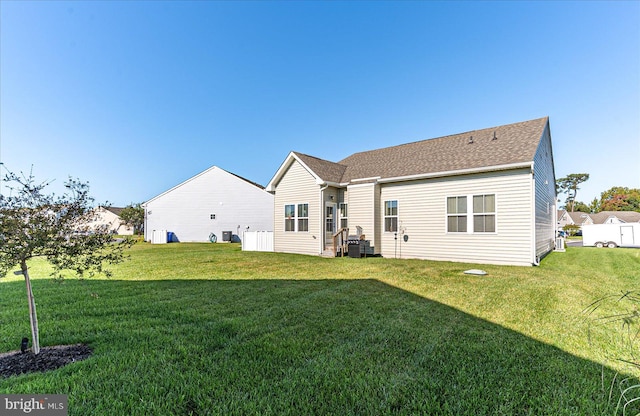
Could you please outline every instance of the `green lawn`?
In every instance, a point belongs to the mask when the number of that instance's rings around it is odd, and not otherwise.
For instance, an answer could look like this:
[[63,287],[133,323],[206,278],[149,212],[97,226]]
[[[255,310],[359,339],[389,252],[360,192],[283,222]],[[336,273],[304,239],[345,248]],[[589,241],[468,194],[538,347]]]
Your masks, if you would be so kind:
[[[637,288],[640,275],[640,250],[575,248],[548,256],[540,267],[528,268],[375,258],[326,258],[270,253],[242,252],[236,244],[176,244],[153,246],[143,243],[131,249],[131,261],[113,268],[114,278],[52,281],[44,263],[33,262],[31,272],[40,322],[41,346],[87,342],[94,350],[93,357],[52,372],[0,379],[1,393],[57,393],[69,395],[69,415],[346,414],[600,415],[614,413],[615,402],[608,404],[609,386],[615,370],[630,371],[614,358],[628,355],[614,326],[593,326],[583,311],[593,300],[607,294]],[[0,280],[0,351],[18,350],[21,337],[30,335],[24,281],[13,275]],[[483,268],[487,276],[463,275],[468,268]]]

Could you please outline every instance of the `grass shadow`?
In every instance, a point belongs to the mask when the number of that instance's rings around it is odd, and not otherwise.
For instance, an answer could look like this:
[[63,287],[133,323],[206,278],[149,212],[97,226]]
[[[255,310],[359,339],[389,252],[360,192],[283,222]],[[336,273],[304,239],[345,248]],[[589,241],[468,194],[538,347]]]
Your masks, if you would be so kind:
[[[147,281],[103,280],[65,281],[62,287],[48,280],[34,281],[43,345],[87,343],[95,350],[92,358],[49,373],[24,375],[0,381],[0,391],[7,393],[46,393],[69,394],[69,414],[371,414],[463,414],[574,415],[613,413],[607,402],[608,385],[602,385],[601,378],[612,380],[613,371],[495,324],[375,280],[175,280]],[[6,282],[0,291],[1,351],[9,350],[29,330],[23,282]]]

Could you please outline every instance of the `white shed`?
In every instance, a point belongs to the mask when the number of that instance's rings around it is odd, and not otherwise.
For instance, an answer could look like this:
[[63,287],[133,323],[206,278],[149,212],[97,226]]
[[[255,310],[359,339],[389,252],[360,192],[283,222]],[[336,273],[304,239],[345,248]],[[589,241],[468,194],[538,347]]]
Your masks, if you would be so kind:
[[206,242],[214,239],[220,242],[227,240],[240,241],[243,231],[273,231],[274,206],[273,195],[257,184],[220,168],[213,166],[178,185],[144,203],[145,215],[145,241],[151,241],[155,233],[154,241],[158,241],[157,236],[159,232],[167,233],[172,242]]

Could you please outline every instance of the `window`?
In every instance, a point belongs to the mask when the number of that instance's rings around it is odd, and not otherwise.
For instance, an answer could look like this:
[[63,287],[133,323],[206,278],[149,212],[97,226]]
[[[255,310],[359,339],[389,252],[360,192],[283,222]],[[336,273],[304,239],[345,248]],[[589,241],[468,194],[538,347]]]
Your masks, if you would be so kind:
[[340,203],[339,206],[340,226],[340,228],[347,228],[348,226],[348,210],[347,212],[348,205],[345,203]]
[[473,195],[473,210],[474,232],[495,232],[495,194],[491,194],[487,195]]
[[333,233],[334,231],[334,206],[332,205],[328,205],[324,208],[326,209],[325,222],[325,232],[329,233]]
[[285,231],[295,231],[295,205],[285,205]]
[[384,232],[396,232],[398,229],[397,225],[398,225],[398,200],[391,200],[389,201],[385,201],[385,210],[384,215],[385,227]]
[[297,231],[308,231],[308,204],[298,204],[298,208],[297,212],[298,216],[298,226]]
[[304,231],[308,231],[308,204],[289,204],[285,206],[285,231],[289,232]]
[[467,197],[465,196],[447,197],[447,232],[467,232]]

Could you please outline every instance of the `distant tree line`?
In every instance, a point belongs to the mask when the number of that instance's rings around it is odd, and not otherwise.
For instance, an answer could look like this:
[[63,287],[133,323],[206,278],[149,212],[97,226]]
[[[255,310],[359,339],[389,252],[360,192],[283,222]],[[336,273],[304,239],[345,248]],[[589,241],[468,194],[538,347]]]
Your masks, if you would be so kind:
[[601,193],[600,198],[596,198],[588,204],[577,200],[576,196],[579,189],[579,185],[589,179],[589,174],[583,173],[571,174],[557,180],[556,187],[558,194],[566,194],[564,210],[575,212],[596,213],[604,211],[633,211],[640,212],[640,189],[615,186]]

